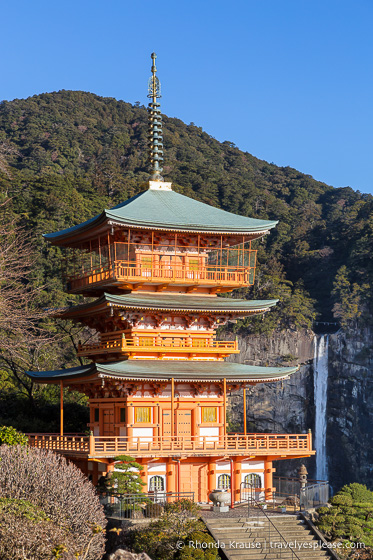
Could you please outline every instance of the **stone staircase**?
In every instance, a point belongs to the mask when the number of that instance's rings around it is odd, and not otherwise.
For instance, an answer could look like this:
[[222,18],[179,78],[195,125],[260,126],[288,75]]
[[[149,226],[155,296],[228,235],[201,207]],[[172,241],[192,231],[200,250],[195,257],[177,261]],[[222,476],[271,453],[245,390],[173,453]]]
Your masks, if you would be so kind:
[[321,547],[320,542],[309,529],[305,521],[295,515],[273,514],[268,517],[263,515],[246,518],[211,518],[204,520],[213,538],[219,542],[220,549],[228,560],[322,560],[327,560],[331,558],[327,549]]

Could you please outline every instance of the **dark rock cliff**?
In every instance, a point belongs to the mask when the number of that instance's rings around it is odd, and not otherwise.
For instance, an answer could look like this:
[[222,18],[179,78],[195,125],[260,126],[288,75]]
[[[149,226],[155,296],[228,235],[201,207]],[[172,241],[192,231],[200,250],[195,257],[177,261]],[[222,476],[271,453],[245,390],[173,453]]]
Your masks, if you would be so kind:
[[[368,329],[361,329],[354,332],[345,332],[341,330],[329,336],[329,370],[327,404],[327,452],[330,483],[335,491],[344,484],[355,481],[366,484],[373,489],[373,349],[372,332]],[[255,336],[239,337],[240,354],[230,359],[244,363],[259,365],[287,365],[300,364],[300,370],[282,383],[259,384],[247,391],[247,412],[248,432],[304,433],[311,429],[314,434],[315,416],[313,363],[314,351],[314,333],[310,331],[294,331],[288,330],[273,334],[270,338]],[[275,465],[278,474],[294,476],[301,462],[306,464],[310,478],[315,478],[315,458],[309,458],[303,461],[297,460],[278,461]],[[241,392],[229,398],[229,418],[234,429],[243,430],[243,397]]]

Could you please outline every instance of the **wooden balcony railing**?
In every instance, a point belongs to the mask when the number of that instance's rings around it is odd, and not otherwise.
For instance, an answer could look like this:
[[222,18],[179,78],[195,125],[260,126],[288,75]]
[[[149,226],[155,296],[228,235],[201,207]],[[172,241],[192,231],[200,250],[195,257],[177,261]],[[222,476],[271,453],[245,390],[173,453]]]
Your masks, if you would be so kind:
[[97,354],[116,353],[158,353],[162,352],[171,353],[194,353],[203,354],[207,353],[224,354],[238,353],[238,341],[216,341],[212,339],[203,339],[183,337],[162,337],[158,336],[144,337],[135,337],[128,339],[121,335],[112,335],[96,343],[92,343],[78,344],[78,356],[85,356]]
[[197,285],[203,287],[212,287],[219,286],[240,287],[254,284],[255,266],[208,266],[195,269],[191,269],[183,264],[172,267],[159,266],[145,267],[136,262],[126,261],[115,261],[106,265],[75,273],[67,278],[69,291],[73,292],[82,289],[93,288],[97,285],[110,285],[110,283],[149,283],[183,285]]
[[149,436],[67,436],[36,434],[28,434],[29,446],[52,450],[67,455],[83,455],[91,457],[113,457],[123,454],[131,454],[136,457],[143,456],[153,456],[166,457],[174,454],[202,456],[208,455],[212,456],[218,454],[263,456],[268,454],[281,456],[312,455],[312,435],[308,434],[249,434],[245,435],[237,434],[222,436],[196,436],[192,437],[170,436],[153,437]]

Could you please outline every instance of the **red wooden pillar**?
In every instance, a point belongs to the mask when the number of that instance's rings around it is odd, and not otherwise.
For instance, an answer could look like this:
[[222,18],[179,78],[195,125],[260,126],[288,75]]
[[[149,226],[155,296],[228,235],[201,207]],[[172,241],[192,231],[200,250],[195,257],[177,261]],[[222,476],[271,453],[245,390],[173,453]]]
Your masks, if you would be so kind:
[[272,461],[265,460],[264,463],[264,480],[265,496],[265,500],[271,500],[273,495],[272,493],[273,483],[273,474],[274,470],[272,466]]
[[62,437],[64,434],[64,429],[63,424],[64,420],[63,413],[63,382],[61,379],[60,384],[60,436]]

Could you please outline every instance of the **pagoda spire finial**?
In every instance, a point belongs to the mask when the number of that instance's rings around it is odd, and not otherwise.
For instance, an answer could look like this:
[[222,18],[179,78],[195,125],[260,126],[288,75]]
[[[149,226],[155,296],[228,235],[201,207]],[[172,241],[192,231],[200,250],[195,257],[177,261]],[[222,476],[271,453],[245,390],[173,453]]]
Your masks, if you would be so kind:
[[154,181],[163,182],[162,172],[163,152],[162,118],[160,108],[160,104],[158,100],[161,96],[161,89],[160,82],[156,74],[157,70],[155,62],[157,56],[154,52],[151,54],[152,62],[151,70],[152,74],[148,83],[148,96],[152,101],[148,104],[149,124],[148,142],[150,171],[151,172],[150,181]]

